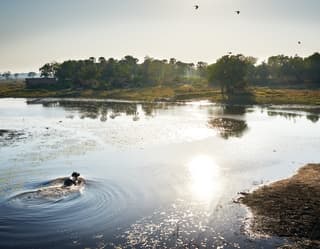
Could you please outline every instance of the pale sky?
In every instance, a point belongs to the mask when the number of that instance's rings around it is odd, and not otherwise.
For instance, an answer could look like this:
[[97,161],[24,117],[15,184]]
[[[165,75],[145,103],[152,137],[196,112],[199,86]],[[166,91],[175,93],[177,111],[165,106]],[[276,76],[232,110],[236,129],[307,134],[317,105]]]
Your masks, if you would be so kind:
[[[230,51],[247,55],[255,56],[261,60],[273,55],[281,54],[306,56],[320,50],[320,0],[113,0],[0,0],[0,71],[22,72],[37,71],[44,63],[54,61],[61,62],[68,59],[84,59],[91,56],[98,57],[103,56],[107,58],[112,57],[119,59],[127,55],[132,55],[139,58],[141,63],[146,55],[164,60],[173,57],[186,62],[206,61],[211,64],[218,58]],[[195,4],[201,7],[197,10],[193,9]],[[236,15],[235,10],[240,10],[242,14]],[[298,40],[303,43],[298,46]]]

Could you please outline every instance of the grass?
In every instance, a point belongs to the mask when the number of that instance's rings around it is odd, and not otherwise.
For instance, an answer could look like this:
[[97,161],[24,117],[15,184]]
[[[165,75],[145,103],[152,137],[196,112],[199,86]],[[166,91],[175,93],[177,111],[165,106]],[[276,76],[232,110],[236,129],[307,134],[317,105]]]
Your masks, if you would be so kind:
[[73,97],[96,98],[108,98],[145,101],[167,100],[178,101],[207,99],[216,102],[229,102],[237,104],[251,104],[293,104],[316,105],[320,105],[320,90],[308,90],[286,89],[276,89],[261,87],[256,87],[248,89],[250,92],[238,94],[225,99],[218,88],[211,88],[205,85],[201,86],[182,85],[173,87],[165,86],[152,87],[132,89],[100,90],[87,90],[65,89],[27,89],[22,81],[12,83],[10,82],[0,82],[0,97],[16,97],[31,98],[54,97]]
[[307,90],[285,89],[281,89],[259,88],[253,88],[252,90],[254,94],[255,100],[257,103],[262,104],[299,104],[316,105],[320,105],[320,90]]

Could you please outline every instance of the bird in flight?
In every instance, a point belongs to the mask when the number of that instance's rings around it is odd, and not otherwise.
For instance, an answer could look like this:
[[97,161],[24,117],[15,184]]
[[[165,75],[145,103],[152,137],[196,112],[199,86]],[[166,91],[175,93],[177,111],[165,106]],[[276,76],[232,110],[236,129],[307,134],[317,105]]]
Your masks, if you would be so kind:
[[299,46],[301,43],[301,41],[298,41]]
[[199,9],[199,5],[194,5],[194,7],[196,10]]
[[240,11],[238,10],[234,12],[239,15],[240,13]]

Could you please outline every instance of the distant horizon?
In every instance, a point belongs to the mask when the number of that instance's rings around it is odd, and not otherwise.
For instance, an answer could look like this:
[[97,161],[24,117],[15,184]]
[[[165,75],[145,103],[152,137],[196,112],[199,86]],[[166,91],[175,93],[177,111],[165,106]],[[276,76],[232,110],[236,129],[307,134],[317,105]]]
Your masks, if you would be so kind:
[[[67,1],[31,0],[27,1],[12,0],[0,2],[0,28],[1,32],[0,55],[0,71],[23,72],[37,71],[43,64],[53,61],[61,62],[70,59],[81,59],[106,55],[118,59],[129,54],[141,60],[146,56],[168,59],[172,57],[185,62],[191,62],[204,61],[210,64],[220,57],[231,51],[235,54],[241,53],[247,56],[253,56],[262,61],[273,55],[283,54],[290,56],[298,55],[304,57],[311,55],[315,51],[320,51],[319,39],[320,17],[318,13],[320,6],[320,2],[316,0],[303,1],[299,0],[271,0],[264,2],[248,0],[197,0],[156,1],[138,0],[134,1],[124,0],[115,2],[110,0],[71,0]],[[199,10],[194,8],[195,3],[199,5]],[[240,9],[240,14],[235,13]]]

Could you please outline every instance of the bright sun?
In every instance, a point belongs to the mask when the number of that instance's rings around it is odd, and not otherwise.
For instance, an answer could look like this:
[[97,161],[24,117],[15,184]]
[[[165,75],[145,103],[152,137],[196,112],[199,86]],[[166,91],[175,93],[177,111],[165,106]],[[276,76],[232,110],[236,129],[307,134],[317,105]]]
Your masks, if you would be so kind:
[[202,156],[197,156],[192,159],[187,165],[190,176],[190,186],[193,196],[199,200],[204,201],[211,201],[216,195],[219,191],[221,187],[220,169],[218,165],[208,156],[200,155]]

